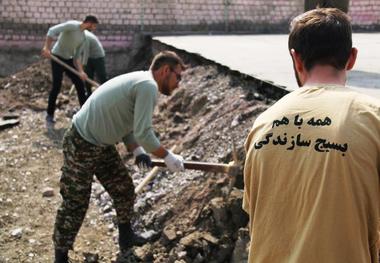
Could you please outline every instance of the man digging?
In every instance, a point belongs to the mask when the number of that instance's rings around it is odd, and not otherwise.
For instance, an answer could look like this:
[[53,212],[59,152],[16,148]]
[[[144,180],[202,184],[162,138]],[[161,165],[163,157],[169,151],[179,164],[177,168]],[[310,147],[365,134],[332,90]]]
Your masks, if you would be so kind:
[[141,71],[129,73],[113,78],[98,88],[89,98],[79,111],[74,115],[71,127],[66,132],[63,139],[63,147],[64,161],[60,183],[60,191],[63,201],[57,213],[53,237],[55,252],[55,263],[68,263],[68,251],[73,248],[73,244],[84,219],[89,203],[94,174],[111,196],[117,215],[119,234],[119,245],[122,252],[133,246],[143,245],[146,241],[133,232],[130,221],[132,216],[135,197],[135,189],[131,178],[114,145],[118,142],[123,141],[129,151],[133,152],[136,159],[136,164],[151,167],[151,160],[144,150],[164,159],[168,168],[173,172],[182,171],[184,167],[182,157],[174,154],[163,147],[154,133],[152,125],[152,116],[159,92],[165,95],[170,95],[178,86],[181,77],[181,73],[185,68],[183,61],[174,52],[164,51],[155,56],[148,71]]

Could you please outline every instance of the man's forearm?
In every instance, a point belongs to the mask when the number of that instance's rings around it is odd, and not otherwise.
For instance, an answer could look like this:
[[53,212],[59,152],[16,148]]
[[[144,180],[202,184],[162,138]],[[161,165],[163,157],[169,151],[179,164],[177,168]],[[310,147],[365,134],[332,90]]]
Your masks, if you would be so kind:
[[88,79],[88,77],[86,73],[84,72],[82,64],[79,59],[75,59],[74,57],[73,61],[74,65],[77,69],[80,75],[79,77],[84,81]]
[[164,158],[167,156],[168,152],[164,147],[160,146],[159,148],[154,151],[152,151],[152,154],[158,157],[163,159]]
[[[155,150],[151,152],[152,154],[159,158],[164,158],[168,153],[166,149],[163,147],[161,146]],[[131,144],[126,145],[129,152],[133,152],[139,145],[135,143],[131,143]]]
[[52,38],[48,36],[47,36],[43,47],[41,51],[41,53],[42,57],[49,58],[51,57],[51,50],[50,52],[51,45],[53,41],[53,38]]
[[48,36],[47,36],[45,41],[44,46],[43,48],[49,50],[50,52],[52,41],[53,43],[53,38]]
[[127,144],[126,146],[129,152],[133,152],[138,146],[139,148],[139,145],[135,143],[130,143],[132,144]]
[[77,68],[79,72],[84,72],[82,64],[79,59],[74,59],[74,64],[76,68]]

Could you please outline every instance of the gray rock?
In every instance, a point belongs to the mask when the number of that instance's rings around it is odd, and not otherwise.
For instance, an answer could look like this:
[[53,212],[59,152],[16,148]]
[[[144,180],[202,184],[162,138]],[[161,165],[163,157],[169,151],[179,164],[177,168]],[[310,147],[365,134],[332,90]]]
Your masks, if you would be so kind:
[[192,115],[196,115],[198,113],[203,109],[206,104],[208,100],[208,99],[207,95],[204,95],[194,100],[190,107]]
[[140,260],[144,262],[151,262],[153,258],[152,248],[150,244],[147,244],[141,247],[138,247],[134,249],[134,255]]
[[54,195],[54,189],[50,187],[47,187],[43,189],[42,194],[43,197],[53,197]]
[[148,231],[143,232],[139,235],[142,237],[149,240],[153,239],[157,237],[159,233],[155,232],[157,231],[152,230],[148,230]]
[[12,232],[10,233],[12,237],[17,238],[21,238],[23,233],[23,229],[21,228],[17,228],[10,231]]
[[98,254],[88,253],[83,253],[84,258],[84,262],[87,263],[97,263],[99,259],[99,255]]
[[246,263],[248,260],[248,254],[249,237],[249,230],[246,228],[240,228],[238,231],[238,236],[232,256],[231,261],[231,263]]
[[220,227],[224,227],[225,223],[226,222],[228,218],[226,208],[226,204],[222,197],[218,197],[211,200],[210,205],[213,213],[213,217],[215,220],[216,224]]
[[176,239],[177,237],[176,231],[175,227],[174,227],[170,225],[168,226],[163,230],[163,234],[164,238],[165,238],[169,241],[172,241]]

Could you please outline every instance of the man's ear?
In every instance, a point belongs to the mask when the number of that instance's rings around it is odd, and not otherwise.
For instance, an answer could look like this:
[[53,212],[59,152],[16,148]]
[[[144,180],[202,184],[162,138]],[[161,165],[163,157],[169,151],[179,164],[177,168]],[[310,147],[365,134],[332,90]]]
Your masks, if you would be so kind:
[[301,54],[297,53],[294,49],[291,49],[290,52],[292,59],[293,63],[293,67],[298,86],[301,87],[305,84],[307,77],[306,71],[300,55]]
[[160,76],[163,77],[165,76],[167,70],[166,65],[161,66],[160,69],[159,67],[157,71],[158,71]]
[[291,49],[290,52],[291,55],[293,60],[294,66],[294,67],[297,71],[299,74],[303,73],[304,69],[304,66],[299,53],[298,53],[293,49]]
[[170,69],[169,65],[166,64],[162,65],[159,69],[159,70],[161,77],[164,77],[162,78],[166,77],[170,70]]
[[358,52],[359,51],[355,48],[352,48],[350,54],[349,58],[346,65],[346,70],[351,70],[353,67],[356,61],[357,56]]

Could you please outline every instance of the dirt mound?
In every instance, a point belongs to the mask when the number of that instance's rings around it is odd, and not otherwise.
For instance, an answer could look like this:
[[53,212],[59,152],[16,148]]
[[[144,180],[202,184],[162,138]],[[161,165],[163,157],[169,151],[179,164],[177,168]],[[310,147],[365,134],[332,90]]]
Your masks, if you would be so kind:
[[[50,62],[47,60],[43,60],[29,66],[26,69],[8,77],[0,79],[0,89],[5,96],[2,96],[2,99],[8,98],[8,101],[0,101],[0,111],[5,111],[12,109],[27,107],[36,110],[45,110],[49,91],[52,85],[51,66]],[[62,92],[57,101],[58,108],[63,104],[67,104],[68,102],[67,96],[69,92],[69,88],[71,85],[70,81],[66,78],[64,78],[61,90]]]
[[[21,115],[21,124],[17,127],[0,132],[0,174],[0,228],[0,262],[52,262],[52,246],[51,237],[56,210],[60,202],[58,185],[62,160],[61,137],[70,120],[67,113],[77,102],[75,97],[64,92],[68,103],[62,103],[57,114],[57,128],[53,134],[47,133],[44,124],[44,113],[34,111],[40,99],[45,101],[41,104],[46,108],[47,93],[51,85],[49,63],[43,62],[34,65],[23,71],[0,81],[0,97],[5,99],[5,105],[1,104],[3,111],[18,103],[15,112]],[[145,187],[144,192],[137,197],[133,225],[137,232],[150,239],[150,243],[133,249],[118,259],[121,262],[246,262],[247,228],[247,217],[241,208],[242,194],[242,170],[237,176],[188,170],[174,175],[163,169],[152,183]],[[165,146],[180,145],[184,159],[227,163],[232,161],[233,140],[241,162],[244,158],[243,143],[255,117],[268,107],[266,102],[260,100],[249,82],[218,71],[217,67],[199,65],[188,69],[184,74],[178,90],[172,97],[160,97],[154,118],[154,127]],[[70,256],[75,262],[115,262],[117,257],[117,231],[115,227],[115,214],[110,197],[96,181],[93,185],[90,208]],[[136,185],[142,181],[144,174],[136,169],[130,155],[125,152],[124,146],[117,145]]]

